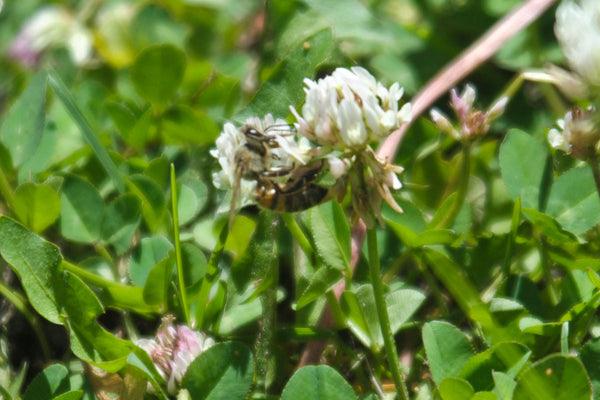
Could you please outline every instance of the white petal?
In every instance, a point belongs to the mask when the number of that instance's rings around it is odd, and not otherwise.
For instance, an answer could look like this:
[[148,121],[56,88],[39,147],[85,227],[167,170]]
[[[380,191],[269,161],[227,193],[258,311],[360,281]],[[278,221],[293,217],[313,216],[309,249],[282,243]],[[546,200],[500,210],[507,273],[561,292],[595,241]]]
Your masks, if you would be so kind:
[[366,128],[363,122],[361,110],[356,102],[348,99],[341,99],[338,120],[338,124],[340,131],[340,136],[346,145],[352,147],[360,147],[366,145],[367,139],[367,135]]
[[553,148],[559,149],[565,151],[567,150],[566,142],[565,141],[562,134],[556,129],[553,128],[549,130],[548,135],[548,140],[550,144]]
[[406,123],[411,121],[412,119],[412,107],[411,103],[407,103],[402,106],[402,107],[398,113],[398,117],[399,123]]
[[464,102],[469,106],[472,106],[475,100],[476,96],[476,92],[474,87],[470,84],[466,84],[463,93],[461,97]]
[[493,104],[487,112],[486,115],[489,123],[490,122],[497,118],[504,113],[507,104],[509,100],[509,96],[502,96],[497,102]]

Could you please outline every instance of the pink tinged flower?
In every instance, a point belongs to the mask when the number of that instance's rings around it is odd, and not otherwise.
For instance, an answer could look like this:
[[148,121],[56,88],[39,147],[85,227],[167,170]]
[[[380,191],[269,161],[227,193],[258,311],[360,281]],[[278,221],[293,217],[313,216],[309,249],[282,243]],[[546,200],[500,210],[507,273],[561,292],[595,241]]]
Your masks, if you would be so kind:
[[457,117],[457,125],[453,125],[447,117],[435,108],[430,111],[431,118],[441,131],[447,134],[457,141],[466,142],[471,142],[481,137],[487,133],[491,122],[503,114],[509,97],[503,97],[497,101],[485,112],[476,108],[473,106],[476,96],[476,92],[474,87],[467,84],[460,97],[455,89],[452,89],[450,93],[451,100],[450,105]]
[[62,46],[66,47],[74,63],[78,65],[83,65],[91,59],[92,45],[92,33],[70,13],[66,10],[55,7],[48,7],[42,9],[28,19],[11,45],[9,52],[10,56],[28,66],[33,67],[39,62],[42,52],[52,47]]
[[146,351],[155,364],[158,371],[167,383],[167,390],[169,394],[175,394],[184,376],[187,369],[191,362],[203,352],[214,344],[214,340],[197,331],[183,325],[173,326],[174,317],[168,316],[163,318],[162,322],[154,339],[139,339],[136,344],[141,348]]

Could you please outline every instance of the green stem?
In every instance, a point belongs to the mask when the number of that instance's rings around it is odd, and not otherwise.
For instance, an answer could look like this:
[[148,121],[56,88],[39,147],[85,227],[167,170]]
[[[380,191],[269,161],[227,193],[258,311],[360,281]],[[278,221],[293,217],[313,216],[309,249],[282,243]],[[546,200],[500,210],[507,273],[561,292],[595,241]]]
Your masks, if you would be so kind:
[[448,212],[435,224],[434,229],[444,229],[450,227],[461,210],[465,200],[469,183],[470,171],[470,144],[464,144],[459,167],[458,188],[456,192],[456,196]]
[[49,345],[45,337],[45,335],[39,321],[36,317],[30,310],[27,305],[27,300],[20,295],[16,293],[8,287],[0,280],[0,294],[8,301],[22,314],[32,327],[38,339],[45,359],[49,361],[52,357]]
[[296,241],[304,253],[308,260],[312,260],[314,252],[312,247],[308,239],[291,213],[280,213],[281,216],[292,236]]
[[172,163],[170,166],[171,194],[172,211],[173,221],[173,232],[175,245],[176,261],[178,281],[181,307],[184,318],[187,325],[190,325],[190,319],[187,298],[185,280],[183,270],[179,232],[178,205],[177,190],[175,172],[175,168]]
[[8,207],[14,211],[14,195],[7,178],[2,168],[0,168],[0,193],[5,200]]
[[558,296],[558,289],[556,288],[550,267],[549,258],[547,252],[547,245],[544,237],[540,235],[538,239],[539,241],[539,247],[541,262],[541,267],[547,284],[546,288],[552,305],[557,305],[559,301]]
[[516,200],[514,205],[513,210],[511,225],[511,230],[510,234],[508,238],[507,246],[503,263],[502,270],[503,279],[507,279],[510,274],[510,270],[512,255],[514,251],[514,246],[516,239],[518,227],[520,219],[521,205],[521,200],[519,195]]
[[217,278],[219,269],[218,268],[218,264],[222,256],[229,231],[227,223],[225,224],[222,229],[217,242],[209,260],[207,266],[204,278],[203,278],[200,289],[196,309],[196,316],[195,325],[196,329],[203,329],[205,309],[207,305],[209,293],[212,286]]
[[397,392],[397,397],[402,400],[408,400],[408,392],[400,370],[400,366],[395,343],[392,332],[391,326],[384,295],[383,282],[382,284],[377,244],[377,239],[376,228],[369,228],[367,231],[367,238],[368,246],[370,275],[375,299],[375,303],[381,327],[384,343],[386,353]]

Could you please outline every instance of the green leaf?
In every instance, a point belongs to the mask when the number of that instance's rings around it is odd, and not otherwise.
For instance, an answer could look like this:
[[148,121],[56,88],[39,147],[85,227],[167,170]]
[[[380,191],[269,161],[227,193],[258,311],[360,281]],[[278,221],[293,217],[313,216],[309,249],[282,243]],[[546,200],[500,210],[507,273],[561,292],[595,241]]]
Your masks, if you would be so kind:
[[501,372],[492,371],[492,375],[495,383],[496,390],[499,394],[501,400],[512,400],[515,387],[516,387],[516,381],[512,377],[505,373]]
[[192,143],[200,145],[212,145],[219,134],[219,128],[208,115],[183,105],[178,105],[168,110],[162,117],[161,124],[161,133],[165,139],[165,143],[180,143],[187,144]]
[[517,382],[514,392],[513,400],[545,400],[549,399],[558,400],[587,400],[591,399],[592,393],[590,382],[584,366],[577,358],[558,354],[549,356],[534,364],[528,369],[521,374]]
[[556,220],[550,216],[533,209],[523,208],[522,211],[529,221],[530,221],[545,235],[550,239],[559,243],[568,243],[577,241],[576,237],[570,233],[562,229]]
[[63,236],[68,239],[73,241],[87,243],[92,243],[99,238],[102,219],[104,212],[104,204],[102,198],[97,190],[89,183],[80,177],[73,175],[67,175],[63,183],[61,190],[61,200],[60,229]]
[[166,205],[165,195],[161,187],[148,177],[141,175],[134,175],[130,177],[129,176],[128,187],[140,200],[142,205],[142,215],[151,232],[157,230],[162,221],[163,216],[165,215]]
[[596,399],[600,394],[600,338],[595,338],[590,340],[581,348],[580,355],[581,360],[591,380],[593,392],[593,398]]
[[166,400],[167,397],[162,390],[160,385],[164,385],[164,379],[157,370],[155,364],[146,351],[138,347],[134,347],[127,359],[127,368],[133,368],[144,376],[151,383],[158,394],[161,400]]
[[422,292],[414,289],[399,289],[386,294],[385,298],[393,334],[397,333],[401,328],[425,301],[426,297]]
[[181,386],[189,391],[191,397],[195,400],[241,400],[246,399],[253,380],[254,370],[254,362],[251,351],[246,345],[236,342],[227,342],[217,344],[205,351],[190,364],[183,378]]
[[309,282],[305,289],[300,296],[297,302],[296,308],[297,310],[301,309],[319,298],[334,287],[343,277],[342,272],[336,269],[330,268],[324,265],[311,275]]
[[142,239],[139,245],[134,251],[133,255],[130,261],[129,272],[132,283],[137,286],[143,287],[145,284],[150,270],[162,260],[166,258],[169,253],[173,248],[172,244],[164,236],[154,236]]
[[206,257],[200,248],[198,248],[195,244],[188,242],[184,242],[181,247],[182,253],[183,270],[184,276],[184,281],[188,283],[189,287],[199,282],[205,275],[207,267],[207,262]]
[[166,305],[169,286],[170,286],[172,278],[172,274],[174,263],[174,253],[170,253],[170,255],[155,265],[150,271],[146,280],[143,291],[143,296],[146,303],[154,305]]
[[98,299],[90,289],[76,276],[65,270],[61,275],[58,282],[61,288],[58,299],[65,316],[61,318],[65,326],[70,331],[71,349],[76,356],[87,362],[100,367],[109,372],[118,372],[126,363],[127,356],[133,348],[133,343],[118,338],[102,328],[96,318],[105,311]]
[[76,400],[81,399],[84,393],[83,390],[73,390],[54,397],[53,400]]
[[589,279],[596,288],[600,288],[600,276],[590,268],[587,268],[586,272]]
[[347,271],[350,267],[350,252],[349,227],[339,222],[339,216],[333,215],[327,215],[326,208],[330,206],[327,204],[313,208],[309,210],[309,216],[310,230],[313,237],[318,254],[326,265],[339,271]]
[[439,392],[443,400],[470,400],[475,392],[473,388],[469,383],[469,382],[461,378],[451,377],[447,377],[442,380],[439,384]]
[[[352,291],[346,291],[341,295],[340,303],[347,320],[347,324],[351,330],[363,344],[376,353],[382,349],[384,342],[374,300],[373,290],[371,284],[366,284],[355,287]],[[420,306],[426,297],[417,290],[411,289],[400,289],[386,294],[385,299],[393,334],[396,333]]]
[[78,126],[84,138],[90,145],[101,164],[110,177],[118,191],[122,193],[125,191],[125,185],[120,172],[115,164],[110,157],[108,153],[94,132],[87,119],[77,105],[77,102],[73,96],[61,80],[56,72],[52,71],[48,76],[48,82],[54,91],[60,99],[72,118]]
[[405,212],[399,214],[385,203],[383,204],[382,211],[386,224],[399,238],[403,243],[410,247],[416,247],[416,239],[417,235],[425,231],[427,226],[424,218],[420,210],[412,203],[397,197],[395,199]]
[[281,400],[313,399],[326,400],[356,400],[356,396],[352,388],[340,374],[334,369],[326,365],[320,365],[316,366],[305,366],[294,373],[286,385],[281,396]]
[[137,57],[131,68],[131,78],[135,89],[142,98],[147,101],[154,104],[162,105],[169,101],[175,94],[183,79],[186,65],[186,58],[185,53],[176,47],[170,44],[160,44],[151,46],[143,50]]
[[326,20],[333,29],[338,38],[352,39],[352,41],[365,41],[371,46],[378,44],[386,44],[393,40],[389,31],[383,28],[380,20],[374,17],[370,9],[363,3],[357,0],[347,0],[341,3],[336,0],[303,0],[309,7],[317,12],[319,16]]
[[51,225],[58,219],[60,212],[60,199],[58,194],[51,186],[43,184],[37,184],[30,182],[25,182],[16,189],[14,202],[16,214],[23,223],[35,232],[41,232]]
[[62,258],[57,247],[45,241],[40,237],[28,231],[24,227],[8,217],[0,216],[0,255],[13,269],[19,278],[32,305],[37,312],[50,321],[57,324],[61,323],[59,318],[60,308],[57,299],[56,273]]
[[437,277],[443,283],[465,313],[471,318],[479,322],[485,328],[494,331],[495,325],[494,321],[486,305],[482,302],[478,291],[465,272],[456,262],[444,254],[432,248],[424,248],[424,253],[428,263]]
[[45,122],[45,107],[47,76],[46,72],[41,71],[32,78],[29,84],[12,106],[6,115],[0,133],[0,141],[8,150],[14,166],[20,166],[34,154],[41,140]]
[[[240,304],[229,305],[223,312],[218,328],[218,334],[222,336],[226,336],[230,335],[241,327],[256,320],[265,314],[262,312],[264,311],[263,306],[259,297],[256,297],[251,300]],[[279,302],[285,297],[283,291],[279,290],[278,289],[276,301]],[[257,295],[258,290],[252,294]],[[216,306],[210,305],[208,306],[212,308]],[[210,310],[206,310],[207,315]]]
[[498,395],[492,392],[486,391],[482,391],[476,393],[472,396],[470,400],[498,400]]
[[311,77],[317,67],[326,61],[332,53],[334,44],[331,31],[326,29],[307,39],[305,46],[300,42],[286,59],[279,63],[271,75],[261,88],[249,105],[236,116],[236,120],[243,121],[247,117],[272,113],[275,117],[289,115],[289,105],[298,105],[304,97],[302,77]]
[[62,393],[69,390],[69,373],[66,367],[60,364],[55,364],[46,368],[38,374],[27,388],[23,397],[23,400],[49,400]]
[[191,187],[186,184],[179,184],[178,187],[178,198],[177,196],[178,203],[177,207],[179,215],[179,226],[183,226],[190,222],[197,215],[201,208],[204,204],[200,204],[200,199],[198,198],[196,193]]
[[553,185],[550,192],[546,213],[554,217],[563,228],[575,234],[581,234],[595,226],[600,222],[600,202],[591,170],[589,166],[573,169],[560,176]]
[[502,176],[509,193],[514,200],[520,195],[523,207],[532,208],[539,210],[543,207],[542,188],[548,157],[547,146],[541,143],[525,132],[515,129],[511,129],[506,136],[500,148],[499,159]]
[[117,254],[123,254],[129,249],[134,234],[141,218],[140,215],[141,205],[139,199],[134,195],[129,193],[118,197],[107,207],[104,213],[101,225],[101,236],[103,240],[111,244],[115,247]]
[[[363,308],[368,306],[365,304],[361,304],[356,293],[352,291],[346,290],[342,295],[340,299],[340,305],[346,317],[348,326],[355,336],[367,347],[374,350],[376,345],[373,338],[373,332],[371,332],[370,323],[368,322]],[[374,307],[374,302],[371,301],[370,308]]]
[[522,344],[514,342],[505,342],[497,344],[481,353],[475,355],[468,360],[463,366],[460,371],[459,376],[469,381],[476,391],[491,390],[494,386],[492,371],[504,372],[508,373],[509,371],[515,376],[525,364],[531,355],[531,351],[527,347]]
[[439,321],[432,321],[424,325],[422,333],[423,341],[431,374],[435,383],[439,385],[444,378],[451,377],[457,377],[462,367],[474,354],[473,348],[467,338],[459,329],[448,323]]

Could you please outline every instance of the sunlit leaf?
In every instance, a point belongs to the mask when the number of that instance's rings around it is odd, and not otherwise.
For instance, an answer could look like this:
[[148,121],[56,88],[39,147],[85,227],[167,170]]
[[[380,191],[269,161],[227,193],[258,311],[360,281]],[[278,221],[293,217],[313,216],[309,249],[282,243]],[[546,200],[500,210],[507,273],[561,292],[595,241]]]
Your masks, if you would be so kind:
[[188,390],[192,398],[196,400],[241,400],[246,399],[253,381],[254,369],[254,361],[251,351],[246,345],[236,342],[227,342],[217,344],[205,351],[190,364],[183,378],[182,387]]
[[326,365],[319,365],[317,366],[307,366],[300,369],[292,376],[284,388],[281,396],[281,400],[295,400],[301,398],[327,400],[356,400],[356,396],[352,388],[336,370]]

